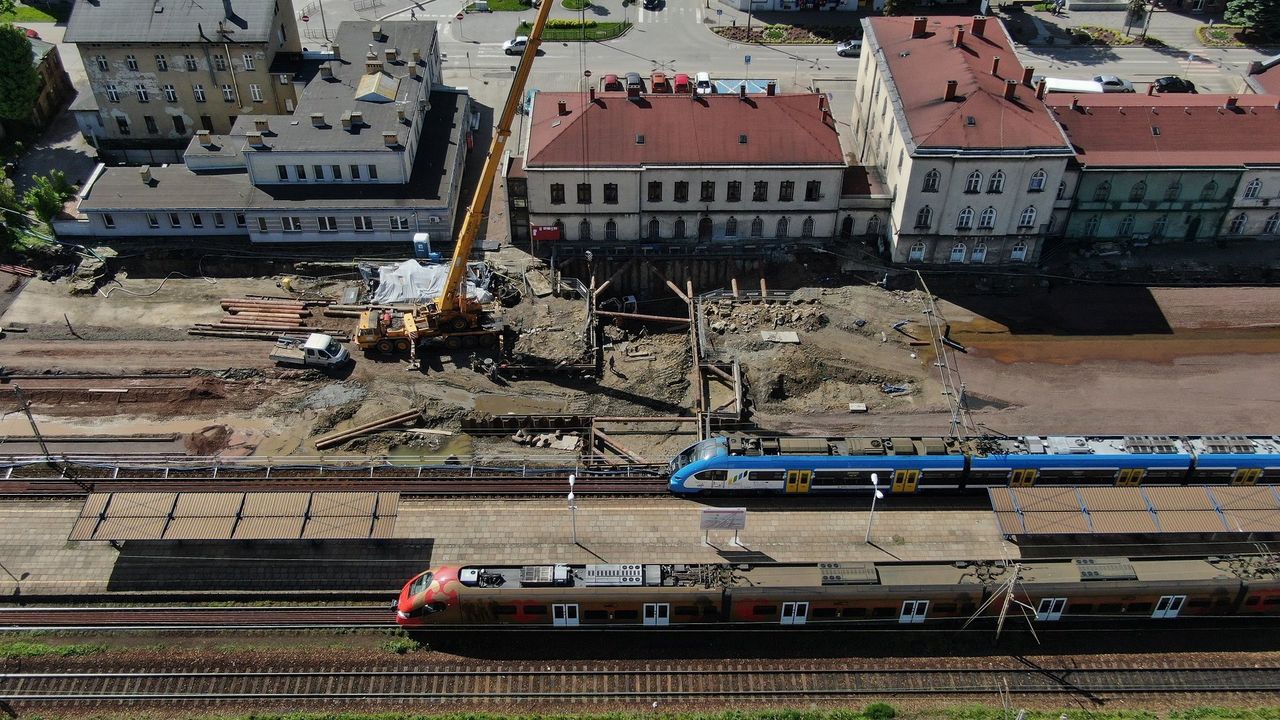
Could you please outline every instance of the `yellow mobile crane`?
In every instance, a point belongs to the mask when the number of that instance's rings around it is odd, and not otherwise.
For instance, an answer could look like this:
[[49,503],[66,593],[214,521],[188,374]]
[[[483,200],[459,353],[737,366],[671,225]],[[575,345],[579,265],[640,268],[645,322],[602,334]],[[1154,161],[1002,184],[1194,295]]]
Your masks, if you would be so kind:
[[442,338],[450,349],[471,345],[496,345],[497,334],[481,328],[482,305],[466,295],[464,286],[466,265],[483,220],[483,209],[489,198],[518,107],[523,100],[524,91],[553,1],[544,0],[540,6],[499,118],[480,177],[457,238],[443,289],[435,301],[397,318],[384,311],[370,309],[361,313],[355,340],[362,350],[374,349],[385,353],[408,350],[416,355],[417,343],[430,338]]

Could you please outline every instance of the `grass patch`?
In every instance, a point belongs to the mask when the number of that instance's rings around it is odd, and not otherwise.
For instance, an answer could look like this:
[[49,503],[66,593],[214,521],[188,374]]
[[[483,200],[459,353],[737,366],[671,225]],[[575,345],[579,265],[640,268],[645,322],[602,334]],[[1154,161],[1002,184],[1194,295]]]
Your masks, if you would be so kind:
[[717,26],[712,28],[713,32],[726,39],[737,42],[746,43],[779,44],[800,44],[815,45],[832,44],[846,39],[861,37],[861,29],[855,26],[793,25],[781,24],[754,26],[749,30],[744,26]]
[[1250,43],[1246,39],[1246,28],[1240,26],[1224,25],[1201,25],[1195,29],[1196,38],[1206,46],[1215,47],[1247,47]]
[[384,643],[384,649],[390,652],[401,655],[410,654],[425,648],[423,644],[407,636],[402,636],[390,639]]
[[[574,23],[573,27],[545,27],[542,36],[542,42],[584,42],[591,41],[595,42],[613,39],[622,35],[632,26],[630,22],[599,22],[590,20],[580,24],[576,21],[567,21]],[[531,30],[531,24],[523,21],[516,30],[514,35],[528,35]]]
[[[488,0],[488,10],[496,12],[517,12],[531,9],[532,6],[530,0]],[[464,9],[465,12],[474,12],[475,3],[470,3]]]
[[591,7],[592,3],[588,0],[562,0],[561,5],[568,10],[579,11]]
[[1117,47],[1132,46],[1167,47],[1166,43],[1152,35],[1148,35],[1143,39],[1140,30],[1132,31],[1130,35],[1125,35],[1122,30],[1095,26],[1080,26],[1073,31],[1072,44],[1088,44]]
[[22,658],[51,657],[69,657],[91,655],[106,651],[105,645],[91,644],[52,645],[42,643],[19,642],[0,643],[0,660],[6,660]]
[[57,22],[59,18],[38,8],[21,5],[17,5],[13,11],[6,13],[0,13],[0,22],[11,22],[15,23],[30,22]]

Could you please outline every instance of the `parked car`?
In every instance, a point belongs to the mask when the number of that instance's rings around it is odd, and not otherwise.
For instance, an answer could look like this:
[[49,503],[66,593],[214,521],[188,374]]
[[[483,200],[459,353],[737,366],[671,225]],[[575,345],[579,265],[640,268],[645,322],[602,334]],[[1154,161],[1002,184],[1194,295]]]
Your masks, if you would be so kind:
[[633,72],[629,72],[625,74],[625,81],[626,89],[629,94],[634,93],[641,93],[645,92],[645,87],[644,82],[639,73]]
[[839,56],[846,57],[856,57],[860,55],[862,45],[862,41],[857,39],[850,39],[845,41],[841,42],[836,45],[836,51]]
[[1099,94],[1107,92],[1102,83],[1091,80],[1081,80],[1040,76],[1032,77],[1032,85],[1038,87],[1040,83],[1044,81],[1046,93]]
[[528,37],[521,35],[504,42],[502,46],[503,51],[508,55],[522,54],[528,46]]
[[673,91],[678,94],[689,94],[693,92],[693,87],[688,75],[684,73],[678,73],[674,75]]
[[1152,83],[1154,87],[1154,91],[1158,93],[1197,93],[1194,83],[1190,81],[1174,76],[1166,76],[1157,79]]
[[1092,79],[1096,82],[1100,83],[1103,87],[1104,92],[1110,93],[1117,92],[1131,93],[1135,92],[1134,88],[1131,82],[1119,78],[1113,75],[1097,75]]
[[662,0],[643,0],[643,8],[647,10],[656,10],[662,5]]
[[651,73],[650,84],[650,92],[667,94],[672,92],[672,87],[670,82],[664,73],[658,72]]
[[601,81],[601,91],[623,91],[624,87],[622,82],[616,74],[606,74]]
[[695,89],[696,93],[701,95],[706,94],[715,94],[715,87],[712,83],[708,72],[703,71],[696,74],[695,83]]

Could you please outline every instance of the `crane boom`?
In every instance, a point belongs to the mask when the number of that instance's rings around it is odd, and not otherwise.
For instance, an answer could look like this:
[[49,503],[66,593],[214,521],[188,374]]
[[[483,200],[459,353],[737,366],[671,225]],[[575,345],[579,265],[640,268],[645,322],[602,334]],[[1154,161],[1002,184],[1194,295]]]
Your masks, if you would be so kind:
[[524,89],[540,44],[541,35],[555,0],[543,0],[528,37],[527,45],[521,57],[505,104],[501,112],[475,192],[466,212],[459,235],[456,241],[446,281],[436,304],[437,312],[442,315],[460,311],[463,301],[461,284],[464,279],[466,265],[483,219],[483,209],[489,198],[518,106],[523,99]]

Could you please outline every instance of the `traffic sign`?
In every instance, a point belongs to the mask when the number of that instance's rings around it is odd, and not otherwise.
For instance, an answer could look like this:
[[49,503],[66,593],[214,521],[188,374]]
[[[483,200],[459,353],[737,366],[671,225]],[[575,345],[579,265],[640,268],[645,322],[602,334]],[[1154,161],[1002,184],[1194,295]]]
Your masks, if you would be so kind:
[[305,14],[301,15],[301,19],[305,24],[305,22],[309,22],[309,15]]
[[744,60],[744,64],[750,65],[751,61],[751,55],[747,54],[749,55],[745,55]]
[[455,18],[457,20],[462,21],[464,17],[463,13],[458,13]]
[[716,10],[716,15],[719,16],[723,15],[723,10],[718,8]]
[[583,76],[588,78],[592,76],[592,72],[589,70],[585,70],[583,74],[585,75]]

